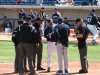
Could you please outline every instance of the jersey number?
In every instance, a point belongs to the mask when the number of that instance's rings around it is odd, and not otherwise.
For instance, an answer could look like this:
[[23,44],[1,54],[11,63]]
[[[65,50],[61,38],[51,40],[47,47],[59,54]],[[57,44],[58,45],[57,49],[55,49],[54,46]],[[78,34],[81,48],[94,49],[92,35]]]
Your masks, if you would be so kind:
[[91,22],[92,18],[91,20],[91,17],[88,17],[87,21],[90,22]]

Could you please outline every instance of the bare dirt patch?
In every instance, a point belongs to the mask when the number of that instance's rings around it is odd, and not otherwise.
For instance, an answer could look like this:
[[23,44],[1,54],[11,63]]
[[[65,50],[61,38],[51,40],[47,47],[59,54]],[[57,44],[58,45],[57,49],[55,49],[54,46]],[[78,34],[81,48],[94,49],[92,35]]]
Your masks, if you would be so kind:
[[[14,74],[14,68],[13,63],[0,63],[0,75],[17,75],[19,74]],[[96,63],[98,62],[89,62],[89,72],[86,74],[81,74],[84,75],[100,75],[100,62]],[[81,75],[79,74],[78,73],[78,72],[80,68],[80,63],[78,62],[69,62],[69,74],[72,75]],[[42,71],[36,71],[37,73],[37,75],[55,75],[57,70],[58,70],[58,63],[57,62],[53,62],[52,66],[51,67],[51,72],[48,73],[48,72],[45,71],[47,70]],[[46,70],[47,69],[47,62],[43,62],[42,68],[43,66]],[[29,74],[24,74],[27,75]]]

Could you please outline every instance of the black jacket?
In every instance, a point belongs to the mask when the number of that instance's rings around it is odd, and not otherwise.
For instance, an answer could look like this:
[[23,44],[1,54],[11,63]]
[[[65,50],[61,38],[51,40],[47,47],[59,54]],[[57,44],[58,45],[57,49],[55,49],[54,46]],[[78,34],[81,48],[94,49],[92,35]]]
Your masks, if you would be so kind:
[[35,22],[33,25],[36,29],[37,33],[36,34],[36,40],[38,43],[42,42],[41,32],[40,25],[39,24]]
[[19,41],[21,43],[36,43],[38,41],[35,40],[37,31],[36,32],[35,27],[27,25],[29,24],[27,23],[23,24],[20,28],[20,32]]
[[12,40],[15,46],[18,46],[19,42],[19,27],[18,27],[13,31],[12,36]]
[[[47,28],[46,28],[44,32],[44,36],[47,40],[48,41],[54,42],[55,37],[54,36],[54,28],[53,27],[49,27]],[[50,34],[52,35],[49,35]]]

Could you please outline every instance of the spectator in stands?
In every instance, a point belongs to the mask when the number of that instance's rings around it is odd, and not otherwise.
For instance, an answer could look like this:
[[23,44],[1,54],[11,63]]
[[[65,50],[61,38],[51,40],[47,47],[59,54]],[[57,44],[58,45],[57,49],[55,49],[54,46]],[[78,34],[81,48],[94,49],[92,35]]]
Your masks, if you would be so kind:
[[59,13],[57,8],[54,8],[53,11],[52,17],[53,23],[57,24],[56,23],[58,22],[58,18],[62,18],[61,14]]
[[43,0],[36,0],[36,4],[42,6]]
[[9,19],[8,20],[6,16],[4,17],[5,19],[3,23],[4,31],[7,32],[11,32],[12,30],[12,24],[10,20]]
[[19,19],[21,20],[25,20],[26,16],[26,14],[24,10],[22,9],[20,9],[19,14]]
[[66,5],[67,4],[67,0],[56,0],[56,3],[60,5]]
[[60,4],[60,0],[56,0],[56,4]]
[[93,0],[89,0],[90,3],[89,3],[92,7],[93,3]]
[[16,4],[19,5],[19,3],[22,1],[20,0],[16,0]]
[[67,0],[67,5],[72,6],[73,4],[73,0]]
[[98,0],[97,4],[98,4],[99,7],[100,5],[100,0]]

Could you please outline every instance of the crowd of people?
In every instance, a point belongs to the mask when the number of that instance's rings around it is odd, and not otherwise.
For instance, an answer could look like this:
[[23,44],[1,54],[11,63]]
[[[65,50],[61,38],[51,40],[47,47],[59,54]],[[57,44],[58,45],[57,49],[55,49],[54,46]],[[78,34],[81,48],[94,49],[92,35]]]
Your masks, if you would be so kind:
[[[55,5],[67,5],[67,6],[74,6],[75,2],[80,2],[81,5],[81,0],[77,1],[77,0],[55,0]],[[99,6],[100,5],[100,0],[87,0],[89,6],[90,5],[91,7],[92,5],[98,5]],[[45,2],[45,0],[36,0],[36,4],[40,6],[43,6],[43,4]],[[18,5],[20,4],[20,2],[28,2],[28,0],[16,0],[16,3]],[[29,1],[29,2],[32,2],[33,0]],[[86,2],[86,1],[84,1],[82,0],[84,2]],[[49,0],[48,0],[49,3]],[[47,2],[47,1],[46,2]]]
[[[67,74],[68,73],[68,52],[69,42],[68,38],[70,34],[70,27],[69,29],[70,24],[69,23],[65,21],[67,19],[65,16],[65,20],[63,18],[56,8],[53,9],[54,13],[53,12],[52,17],[51,19],[47,17],[47,15],[45,12],[45,8],[42,7],[38,14],[32,12],[32,10],[28,11],[31,12],[28,14],[27,15],[23,9],[20,10],[19,15],[18,27],[13,31],[12,36],[12,41],[14,42],[15,46],[16,57],[15,58],[15,72],[18,73],[20,74],[18,75],[22,75],[26,72],[30,72],[30,75],[34,75],[36,74],[35,69],[37,68],[37,70],[45,70],[42,66],[42,55],[43,49],[42,38],[43,34],[44,36],[47,40],[47,48],[48,52],[47,63],[47,72],[50,72],[51,70],[51,61],[52,51],[55,50],[57,51],[58,63],[59,68],[57,72],[57,74],[62,74],[63,72]],[[92,28],[92,26],[96,26],[97,18],[95,15],[95,9],[92,9],[92,13],[90,15],[89,13],[87,25],[84,23],[83,19],[79,18],[76,19],[76,23],[74,28],[75,30],[75,37],[77,38],[78,42],[78,46],[80,57],[81,64],[81,68],[79,71],[79,73],[88,73],[88,68],[87,51],[87,45],[86,41],[88,37],[89,30],[88,30],[88,26],[90,26],[89,28]],[[96,39],[98,34],[98,32],[96,36],[96,34],[94,35],[95,39],[93,37],[93,44],[95,45],[97,44]],[[29,69],[28,71],[26,64],[28,58],[28,61]],[[36,68],[35,62],[36,64],[36,54],[37,56],[37,66]],[[64,70],[62,64],[63,58],[64,60]],[[41,27],[44,27],[42,33]],[[95,28],[94,30],[96,30],[95,32],[95,34],[97,30]],[[91,29],[90,31],[92,32]]]

